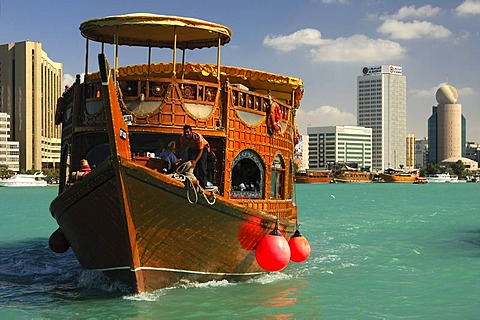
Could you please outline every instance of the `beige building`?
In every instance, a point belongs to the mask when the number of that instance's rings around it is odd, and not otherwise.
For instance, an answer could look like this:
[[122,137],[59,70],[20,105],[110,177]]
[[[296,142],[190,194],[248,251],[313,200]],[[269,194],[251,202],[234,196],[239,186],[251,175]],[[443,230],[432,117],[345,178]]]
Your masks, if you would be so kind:
[[10,115],[10,139],[19,142],[20,152],[20,170],[51,168],[60,162],[61,131],[60,126],[55,126],[54,119],[57,99],[62,93],[62,64],[52,61],[42,49],[42,44],[38,42],[26,41],[0,45],[0,112],[4,112]]
[[438,89],[436,93],[436,99],[438,103],[437,112],[437,160],[442,162],[446,159],[454,158],[458,158],[462,156],[462,109],[461,104],[457,104],[458,96],[457,90],[452,86],[448,84],[445,84]]
[[414,169],[415,167],[415,138],[414,134],[407,134],[406,137],[406,169]]

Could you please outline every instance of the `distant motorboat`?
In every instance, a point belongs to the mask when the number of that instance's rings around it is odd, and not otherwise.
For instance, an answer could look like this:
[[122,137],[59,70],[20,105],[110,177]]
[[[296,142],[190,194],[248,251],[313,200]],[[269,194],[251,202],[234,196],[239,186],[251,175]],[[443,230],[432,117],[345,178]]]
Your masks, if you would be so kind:
[[451,175],[448,173],[441,173],[437,174],[432,174],[427,176],[426,178],[429,183],[458,183],[458,176],[456,175]]
[[46,180],[44,180],[45,176],[43,172],[39,171],[34,174],[17,174],[5,180],[0,180],[0,187],[42,187],[48,185]]
[[428,184],[428,180],[424,177],[417,177],[417,179],[412,183],[415,184]]

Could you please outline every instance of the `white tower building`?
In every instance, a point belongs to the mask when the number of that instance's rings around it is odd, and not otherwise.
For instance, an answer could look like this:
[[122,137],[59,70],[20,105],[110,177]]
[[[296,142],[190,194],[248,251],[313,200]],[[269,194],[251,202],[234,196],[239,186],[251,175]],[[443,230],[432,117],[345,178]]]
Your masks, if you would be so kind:
[[437,112],[437,160],[441,162],[446,159],[453,158],[460,158],[462,155],[462,112],[461,104],[457,104],[458,96],[457,90],[452,85],[445,84],[438,89],[436,93],[436,99],[438,103]]
[[396,169],[406,166],[406,78],[402,73],[402,67],[390,65],[382,65],[373,67],[364,67],[362,71],[363,74],[357,77],[357,116],[358,126],[372,128],[372,169],[382,171],[388,168],[392,168]]

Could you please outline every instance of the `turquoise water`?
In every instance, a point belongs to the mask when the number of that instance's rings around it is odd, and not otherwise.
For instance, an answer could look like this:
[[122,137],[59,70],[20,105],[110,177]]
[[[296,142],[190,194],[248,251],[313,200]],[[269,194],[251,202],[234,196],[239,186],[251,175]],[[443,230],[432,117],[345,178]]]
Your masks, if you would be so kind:
[[100,274],[83,271],[70,250],[65,254],[54,254],[48,248],[48,236],[57,228],[47,209],[57,191],[56,187],[18,189],[0,188],[0,319],[23,319],[105,318],[112,319],[136,318],[141,319],[477,319],[480,311],[480,202],[478,198],[480,184],[434,184],[424,185],[402,184],[316,184],[312,185],[296,185],[296,199],[302,224],[301,230],[312,246],[312,255],[305,264],[291,264],[282,272],[263,276],[248,283],[213,282],[205,284],[187,284],[174,288],[139,295],[125,294],[120,284],[109,281]]

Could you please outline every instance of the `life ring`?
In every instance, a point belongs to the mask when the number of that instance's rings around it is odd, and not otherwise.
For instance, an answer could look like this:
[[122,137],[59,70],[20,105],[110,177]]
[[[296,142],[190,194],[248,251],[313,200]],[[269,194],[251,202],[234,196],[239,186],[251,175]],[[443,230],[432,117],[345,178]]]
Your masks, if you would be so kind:
[[282,111],[280,106],[277,102],[273,102],[270,106],[270,111],[268,121],[269,119],[269,124],[270,128],[274,131],[279,132],[282,128]]
[[64,106],[63,103],[64,98],[62,96],[58,98],[56,107],[55,118],[55,125],[59,125],[62,121],[63,111]]

